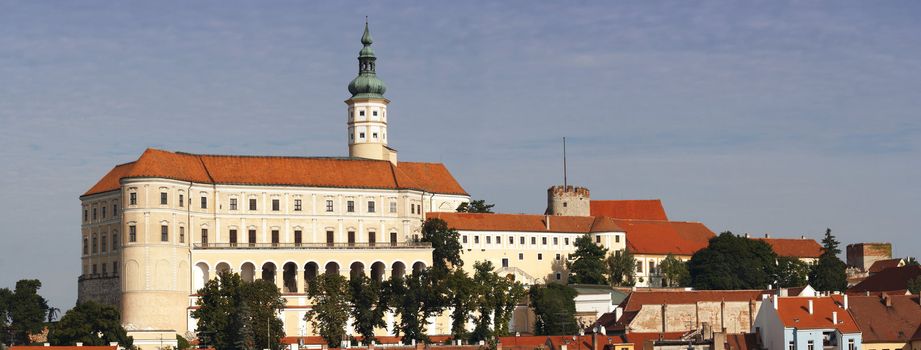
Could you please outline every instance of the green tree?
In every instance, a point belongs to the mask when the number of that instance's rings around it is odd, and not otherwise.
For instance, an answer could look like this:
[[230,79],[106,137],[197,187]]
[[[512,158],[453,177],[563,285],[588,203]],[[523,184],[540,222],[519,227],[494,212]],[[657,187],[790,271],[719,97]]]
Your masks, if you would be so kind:
[[911,294],[917,294],[921,293],[921,275],[919,275],[907,281],[907,288]]
[[34,280],[21,280],[16,283],[15,289],[12,293],[8,295],[7,308],[7,315],[9,318],[9,328],[12,334],[12,342],[15,344],[30,344],[29,334],[39,334],[44,329],[47,314],[48,306],[46,299],[39,295],[38,291],[41,287],[41,281],[32,279]]
[[915,257],[908,257],[907,259],[906,257],[906,262],[905,266],[917,266],[921,265],[916,259]]
[[530,289],[529,293],[530,299],[530,306],[536,315],[535,328],[536,335],[558,335],[575,334],[579,328],[575,316],[575,304],[574,299],[577,295],[576,290],[571,287],[557,283],[550,283],[545,285],[533,285]]
[[635,286],[635,281],[636,261],[633,254],[629,251],[629,247],[622,250],[613,251],[613,254],[609,254],[605,260],[605,265],[608,276],[609,283],[613,286]]
[[427,319],[441,311],[438,293],[433,290],[430,269],[425,269],[421,271],[415,271],[411,274],[404,277],[394,276],[388,283],[386,288],[392,308],[396,316],[399,316],[399,320],[394,327],[394,335],[400,337],[403,344],[410,344],[414,341],[427,343],[431,340],[426,334]]
[[439,278],[446,277],[448,270],[454,267],[459,267],[463,265],[463,261],[460,256],[462,247],[460,243],[460,235],[456,230],[449,228],[446,222],[437,218],[430,218],[423,223],[421,242],[431,242],[433,249],[432,258],[433,264],[432,268]]
[[191,349],[192,347],[189,341],[184,337],[178,334],[176,335],[177,345],[177,349],[180,350],[184,350]]
[[500,292],[497,287],[498,277],[493,271],[493,266],[491,262],[487,261],[479,261],[474,264],[474,271],[473,280],[475,284],[474,310],[475,314],[472,315],[475,326],[470,337],[471,342],[475,343],[480,341],[490,339],[493,335],[491,324],[492,322],[492,313],[494,309],[494,294]]
[[676,258],[673,254],[669,253],[664,260],[660,263],[660,267],[663,278],[663,287],[680,287],[688,285],[690,281],[690,277],[687,265],[687,263]]
[[729,232],[724,232],[716,237],[711,238],[707,247],[696,252],[688,263],[692,286],[696,289],[705,290],[756,289],[763,289],[773,282],[775,274],[775,262],[777,258],[770,245],[760,240],[754,240],[737,236]]
[[131,348],[133,344],[133,338],[128,336],[126,331],[121,324],[120,313],[116,307],[91,301],[86,301],[77,305],[66,313],[49,331],[49,342],[57,346],[74,346],[78,341],[90,346],[98,346],[107,345],[111,342],[118,342],[123,348]]
[[775,280],[778,287],[787,288],[805,286],[808,282],[808,275],[810,271],[810,265],[796,258],[786,257],[778,257]]
[[323,273],[315,282],[316,288],[309,288],[307,294],[313,301],[313,307],[305,315],[305,320],[311,322],[312,326],[325,341],[330,348],[341,348],[341,343],[346,336],[345,327],[349,317],[350,304],[348,283],[343,276],[333,273]]
[[497,277],[496,287],[493,292],[493,322],[494,328],[493,333],[494,337],[498,337],[507,336],[509,332],[508,326],[514,313],[515,309],[528,293],[522,284],[509,278],[499,276],[494,273]]
[[458,206],[456,210],[457,212],[480,213],[493,213],[492,210],[495,204],[487,204],[485,200],[473,200],[469,203],[462,203]]
[[809,275],[809,283],[818,291],[844,291],[847,287],[846,264],[836,256],[840,253],[839,243],[832,234],[828,228],[822,241],[823,247],[823,253],[819,258],[818,263],[814,265]]
[[376,340],[374,333],[375,328],[385,327],[386,325],[384,318],[387,305],[381,305],[382,300],[381,295],[381,283],[371,279],[362,273],[352,278],[349,282],[349,288],[351,300],[351,314],[353,321],[353,327],[356,333],[362,336],[361,344],[365,345],[369,345]]
[[449,306],[452,308],[452,317],[451,334],[453,339],[467,339],[468,335],[466,328],[466,323],[472,313],[475,306],[475,292],[474,281],[461,269],[455,269],[448,277],[446,284],[450,294]]
[[574,240],[576,251],[569,256],[572,260],[569,267],[570,271],[569,283],[582,284],[607,284],[604,273],[605,265],[604,260],[608,250],[593,242],[592,238],[588,233]]
[[0,345],[7,344],[9,343],[10,331],[9,327],[10,323],[9,306],[12,300],[13,292],[7,288],[0,288]]
[[262,348],[281,349],[281,340],[284,336],[283,323],[275,316],[278,309],[284,308],[284,301],[274,283],[262,280],[251,282],[244,282],[238,273],[220,272],[216,279],[209,280],[202,289],[198,290],[199,298],[195,304],[199,307],[190,315],[197,320],[197,332],[200,343],[221,350]]

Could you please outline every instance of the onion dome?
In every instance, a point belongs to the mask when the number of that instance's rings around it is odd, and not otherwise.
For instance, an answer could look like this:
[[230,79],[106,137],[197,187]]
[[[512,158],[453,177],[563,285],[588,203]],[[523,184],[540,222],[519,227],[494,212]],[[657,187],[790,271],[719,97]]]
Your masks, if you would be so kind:
[[367,21],[366,22],[364,32],[361,38],[361,42],[364,46],[360,51],[358,59],[359,63],[359,75],[351,81],[348,86],[348,90],[352,94],[352,98],[382,98],[386,90],[386,86],[381,80],[377,78],[375,70],[376,62],[374,51],[371,47],[373,40],[370,34]]

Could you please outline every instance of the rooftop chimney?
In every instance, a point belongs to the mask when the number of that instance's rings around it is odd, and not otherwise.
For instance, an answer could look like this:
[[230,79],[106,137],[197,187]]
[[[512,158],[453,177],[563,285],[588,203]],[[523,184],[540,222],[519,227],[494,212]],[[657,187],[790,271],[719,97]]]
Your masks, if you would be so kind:
[[848,300],[848,296],[849,295],[845,294],[843,296],[843,308],[846,310],[848,310],[849,306]]
[[834,325],[837,325],[838,323],[837,313],[838,312],[834,311],[832,313],[832,321]]
[[765,233],[764,238],[770,238],[769,234],[767,233]]
[[811,300],[808,300],[808,311],[811,316],[814,313],[813,300],[809,299]]
[[745,238],[750,238],[750,234],[749,233],[745,233]]
[[83,342],[76,342],[76,346],[81,347],[83,346]]
[[773,308],[776,310],[778,310],[778,303],[779,305],[778,299],[779,301],[779,296],[774,296],[772,301],[773,303]]
[[617,307],[616,307],[614,311],[615,313],[615,322],[619,320],[623,314],[623,309],[619,306]]
[[806,239],[805,235],[801,235],[801,239]]
[[48,347],[50,346],[50,343],[45,342],[44,344],[43,342],[43,346]]
[[546,215],[545,218],[546,216],[545,222],[546,226],[546,230],[550,231],[550,215]]

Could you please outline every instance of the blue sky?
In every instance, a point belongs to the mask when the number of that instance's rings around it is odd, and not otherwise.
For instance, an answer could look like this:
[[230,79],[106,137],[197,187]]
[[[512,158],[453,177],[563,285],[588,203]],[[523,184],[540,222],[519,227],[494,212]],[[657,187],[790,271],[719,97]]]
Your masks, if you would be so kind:
[[570,182],[591,188],[593,199],[662,199],[671,218],[703,222],[715,231],[818,238],[829,226],[844,244],[862,241],[892,241],[899,256],[921,254],[916,220],[921,214],[921,24],[921,3],[915,2],[570,2],[304,2],[170,1],[148,2],[0,2],[0,204],[0,286],[11,286],[20,278],[40,278],[53,305],[66,309],[74,305],[79,264],[80,195],[115,164],[132,161],[147,147],[190,152],[271,155],[346,155],[345,113],[346,85],[355,75],[363,17],[369,15],[380,76],[389,86],[391,142],[403,160],[444,162],[472,196],[494,202],[501,212],[543,212],[547,187],[562,182],[560,138],[568,138]]

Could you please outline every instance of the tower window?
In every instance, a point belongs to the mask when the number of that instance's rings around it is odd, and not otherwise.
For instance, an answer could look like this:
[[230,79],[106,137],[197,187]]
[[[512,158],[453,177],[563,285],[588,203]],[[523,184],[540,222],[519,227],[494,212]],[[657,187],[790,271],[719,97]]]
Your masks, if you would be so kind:
[[163,205],[167,205],[168,203],[168,193],[166,192],[161,192],[160,195],[160,204]]
[[378,111],[373,111],[372,114],[375,118],[376,117],[378,116]]
[[162,242],[166,242],[169,240],[168,231],[168,226],[166,225],[161,225],[161,240]]
[[137,205],[137,194],[136,192],[133,192],[129,193],[129,205]]
[[300,199],[295,199],[294,210],[297,211],[301,211],[302,209],[302,200]]
[[372,133],[372,138],[377,139],[378,137],[378,133],[374,132],[376,133]]
[[237,210],[237,199],[235,198],[230,198],[229,207],[229,209],[233,211]]
[[365,111],[361,110],[363,111],[359,111],[359,116],[365,116]]
[[359,138],[363,138],[361,139],[365,138],[365,134],[366,133],[363,132],[359,133]]
[[333,212],[333,200],[326,200],[326,212]]
[[374,213],[376,208],[375,207],[375,202],[373,201],[369,201],[368,204],[368,212],[370,213]]
[[347,202],[347,212],[351,213],[355,212],[355,202],[351,200],[350,200],[348,201]]
[[249,210],[253,211],[257,210],[257,200],[254,198],[250,198],[249,201]]
[[129,242],[136,242],[137,240],[137,231],[136,226],[132,225],[130,226],[129,227]]
[[275,211],[279,211],[280,209],[280,200],[278,199],[273,199],[272,202],[272,210]]

